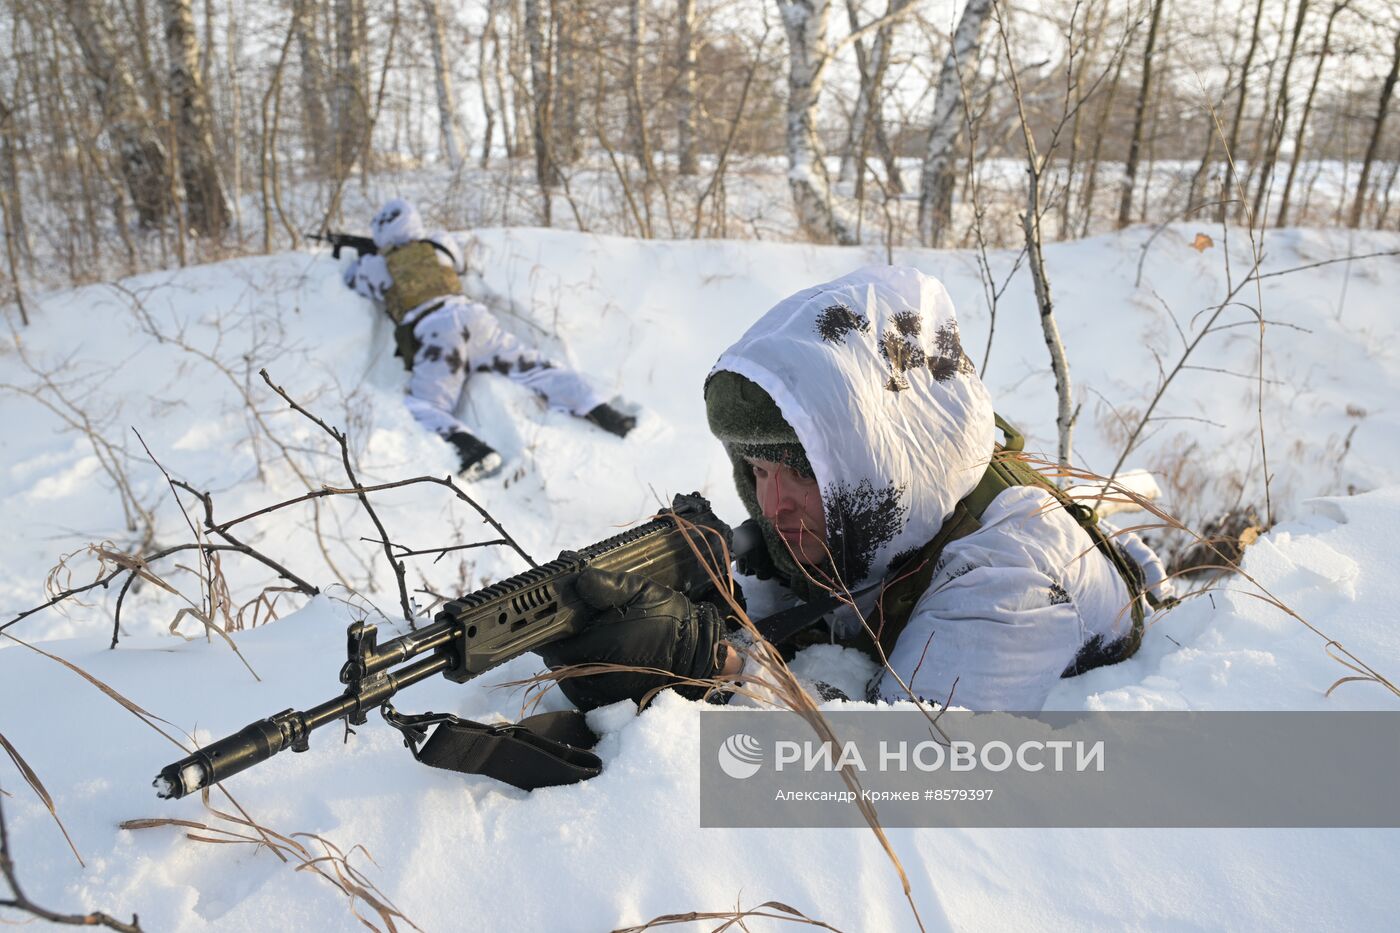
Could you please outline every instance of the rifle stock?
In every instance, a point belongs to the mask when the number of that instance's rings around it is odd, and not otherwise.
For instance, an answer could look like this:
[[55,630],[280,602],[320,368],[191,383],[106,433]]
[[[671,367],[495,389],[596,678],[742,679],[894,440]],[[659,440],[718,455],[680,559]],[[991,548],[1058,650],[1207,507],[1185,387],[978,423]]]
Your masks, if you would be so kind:
[[159,797],[176,799],[221,781],[286,750],[308,751],[311,731],[344,718],[351,724],[363,724],[371,708],[379,707],[403,689],[438,673],[461,684],[511,659],[582,630],[595,612],[575,594],[574,581],[585,568],[639,573],[695,599],[714,593],[714,580],[728,581],[727,557],[732,531],[714,515],[707,500],[697,493],[676,496],[672,507],[650,522],[577,551],[563,551],[557,559],[447,603],[430,625],[378,645],[376,626],[358,621],[347,629],[347,659],[340,672],[344,693],[304,711],[289,709],[253,723],[162,769],[154,782]]

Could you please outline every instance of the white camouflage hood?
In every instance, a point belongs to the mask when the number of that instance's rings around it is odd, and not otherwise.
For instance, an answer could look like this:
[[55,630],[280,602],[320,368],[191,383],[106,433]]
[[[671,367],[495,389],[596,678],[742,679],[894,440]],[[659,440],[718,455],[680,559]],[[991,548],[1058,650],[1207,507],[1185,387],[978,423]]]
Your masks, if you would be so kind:
[[952,302],[940,281],[907,267],[871,266],[788,297],[770,310],[721,356],[712,372],[727,370],[748,378],[769,394],[798,436],[821,489],[831,551],[845,584],[852,589],[880,579],[895,561],[931,540],[959,501],[977,485],[993,450],[994,418],[990,397],[961,345]]
[[371,220],[371,234],[376,246],[381,250],[404,245],[424,238],[426,234],[423,220],[417,208],[405,199],[395,198],[385,203]]

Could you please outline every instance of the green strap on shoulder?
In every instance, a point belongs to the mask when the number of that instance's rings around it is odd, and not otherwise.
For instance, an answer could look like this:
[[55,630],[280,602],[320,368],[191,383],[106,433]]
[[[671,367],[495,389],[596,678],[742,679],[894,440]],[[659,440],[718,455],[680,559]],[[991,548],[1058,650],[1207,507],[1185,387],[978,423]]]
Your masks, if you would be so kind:
[[[936,536],[900,567],[891,569],[887,579],[891,580],[881,596],[875,630],[881,646],[888,655],[908,620],[914,605],[930,583],[942,551],[948,543],[980,529],[980,519],[992,502],[1004,491],[1015,486],[1035,486],[1045,490],[1072,515],[1088,535],[1096,548],[1109,560],[1121,577],[1131,597],[1132,629],[1110,655],[1101,655],[1092,666],[1116,662],[1132,655],[1140,644],[1144,623],[1140,571],[1128,564],[1129,558],[1113,544],[1098,526],[1096,513],[1085,505],[1072,499],[1019,456],[1024,450],[1024,435],[999,415],[995,415],[995,425],[1004,435],[1004,443],[995,445],[992,457],[976,487],[959,502]],[[1077,660],[1075,672],[1089,669]]]

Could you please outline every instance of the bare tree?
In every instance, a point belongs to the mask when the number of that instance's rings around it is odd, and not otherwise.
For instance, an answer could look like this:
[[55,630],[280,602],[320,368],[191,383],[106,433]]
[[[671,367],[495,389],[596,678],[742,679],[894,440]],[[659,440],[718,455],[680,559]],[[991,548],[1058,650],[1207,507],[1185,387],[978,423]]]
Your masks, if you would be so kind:
[[[1389,71],[1382,84],[1373,128],[1363,161],[1349,220],[1350,226],[1354,228],[1360,226],[1366,202],[1368,183],[1379,149],[1383,130],[1400,72],[1400,29],[1397,29]],[[1393,170],[1390,179],[1394,180],[1395,174]],[[1400,167],[1400,158],[1396,164]]]
[[117,53],[111,39],[116,32],[104,6],[97,0],[64,0],[67,16],[88,67],[96,97],[103,113],[103,124],[117,154],[118,165],[138,214],[141,225],[148,228],[156,227],[168,216],[172,203],[167,151],[142,101],[129,66]]
[[364,0],[334,0],[335,48],[336,62],[333,93],[335,164],[337,179],[348,175],[360,152],[369,121],[365,66],[365,38],[362,21]]
[[541,21],[541,0],[524,0],[524,29],[528,52],[530,73],[531,121],[535,156],[537,184],[546,189],[544,197],[546,226],[550,221],[549,198],[547,189],[557,186],[561,181],[553,150],[553,74],[550,47],[546,44],[545,25]]
[[1150,20],[1143,57],[1142,77],[1134,110],[1134,117],[1120,198],[1117,226],[1121,229],[1131,222],[1132,199],[1140,157],[1147,104],[1149,99],[1153,69],[1153,60],[1161,15],[1167,0],[1151,0],[1152,6]]
[[1338,15],[1346,9],[1351,0],[1335,0],[1328,13],[1317,64],[1305,100],[1295,135],[1294,149],[1290,166],[1280,201],[1279,211],[1276,223],[1281,226],[1286,225],[1290,204],[1290,199],[1298,168],[1303,156],[1307,127],[1323,70],[1330,57],[1333,29]]
[[317,29],[318,4],[313,0],[294,0],[292,12],[300,57],[300,87],[305,134],[308,150],[312,155],[315,166],[322,171],[327,170],[332,152],[330,128],[326,108],[326,86],[327,67]]
[[676,89],[677,111],[677,157],[679,174],[689,176],[697,174],[695,102],[696,104],[696,45],[694,33],[695,9],[695,0],[677,0],[678,29],[677,38],[677,72]]
[[820,242],[835,241],[847,246],[858,242],[855,226],[840,207],[834,203],[829,179],[816,129],[817,106],[830,57],[827,34],[831,0],[776,0],[788,39],[788,92],[786,108],[786,143],[788,162],[788,181],[799,223],[807,235]]
[[1275,100],[1272,118],[1268,128],[1268,138],[1256,181],[1257,185],[1253,206],[1253,216],[1258,218],[1264,205],[1265,194],[1272,186],[1272,179],[1281,143],[1287,127],[1290,95],[1290,77],[1309,8],[1309,0],[1299,0],[1299,5]]
[[952,195],[957,178],[954,164],[959,140],[965,123],[963,106],[964,84],[961,67],[976,60],[982,33],[992,6],[992,0],[968,0],[953,34],[951,46],[940,70],[932,120],[921,173],[918,212],[919,240],[925,246],[939,246],[950,218]]
[[445,29],[439,0],[420,0],[424,11],[433,56],[441,142],[448,162],[454,169],[460,167],[464,159],[465,151],[455,99],[449,59],[447,55]]
[[[902,193],[903,187],[894,151],[890,143],[883,113],[885,75],[889,65],[894,28],[902,12],[913,0],[888,0],[887,10],[875,31],[875,40],[869,52],[859,39],[854,44],[860,83],[860,88],[851,122],[848,143],[842,156],[839,179],[845,181],[857,177],[857,172],[861,171],[872,139],[885,166],[888,190],[894,194]],[[847,0],[848,17],[853,33],[861,31],[856,0]]]
[[581,83],[579,75],[580,43],[578,36],[583,12],[580,0],[550,0],[550,23],[554,38],[551,44],[555,60],[551,109],[553,120],[550,129],[552,136],[551,148],[556,164],[573,165],[581,155],[580,130]]
[[212,118],[206,89],[200,78],[199,53],[190,0],[162,0],[169,62],[169,100],[175,111],[175,129],[181,175],[185,192],[185,207],[190,227],[207,236],[220,237],[227,231],[230,221],[230,210],[224,194],[213,146]]

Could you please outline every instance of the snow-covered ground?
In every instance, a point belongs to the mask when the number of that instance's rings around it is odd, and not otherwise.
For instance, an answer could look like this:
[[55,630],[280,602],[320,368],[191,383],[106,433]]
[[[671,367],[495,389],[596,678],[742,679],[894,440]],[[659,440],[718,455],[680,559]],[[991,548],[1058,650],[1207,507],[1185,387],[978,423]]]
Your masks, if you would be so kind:
[[[94,541],[118,551],[188,542],[190,531],[135,431],[169,474],[211,494],[221,520],[345,479],[330,438],[282,404],[256,375],[260,367],[317,415],[348,430],[362,483],[448,473],[452,452],[414,426],[398,399],[403,379],[385,323],[343,287],[328,255],[289,254],[162,273],[30,299],[34,325],[0,347],[0,486],[8,532],[0,546],[0,624],[45,599],[44,579],[67,553],[54,583],[74,586],[95,578]],[[600,930],[643,922],[658,914],[782,902],[845,931],[916,928],[889,861],[869,831],[699,830],[695,705],[668,695],[641,717],[617,708],[594,714],[605,774],[583,785],[527,792],[419,767],[376,716],[345,744],[334,728],[315,735],[310,754],[280,756],[228,783],[239,804],[264,828],[325,838],[421,929]],[[1326,637],[1268,604],[1243,580],[1159,618],[1134,660],[1061,683],[1049,705],[1067,709],[1396,709],[1395,695],[1373,683],[1327,687],[1349,673],[1323,650],[1329,637],[1393,680],[1400,671],[1392,529],[1400,519],[1400,364],[1395,347],[1400,260],[1388,255],[1266,278],[1235,296],[1265,314],[1263,428],[1278,526],[1246,552],[1245,571]],[[724,454],[705,429],[700,383],[720,351],[777,298],[885,256],[881,251],[722,241],[651,243],[557,231],[480,230],[477,263],[491,289],[516,308],[507,325],[553,348],[645,413],[626,442],[541,407],[528,393],[493,375],[473,378],[464,414],[510,461],[502,476],[470,490],[535,558],[596,540],[645,517],[675,492],[703,491],[725,518],[739,516]],[[139,913],[146,929],[360,929],[344,892],[262,848],[189,840],[183,827],[118,828],[125,820],[172,816],[246,833],[193,800],[156,801],[149,779],[182,752],[80,675],[0,636],[0,730],[41,777],[86,864],[80,868],[44,807],[8,765],[0,767],[12,850],[28,896],[55,909]],[[1400,904],[1392,879],[1400,862],[1394,831],[891,830],[927,928],[1365,928],[1386,925]],[[108,651],[115,592],[25,618],[6,632],[72,663],[151,713],[206,742],[267,714],[334,696],[348,621],[395,612],[397,597],[372,524],[349,499],[294,506],[241,525],[242,538],[325,590],[316,600],[274,593],[279,619],[231,634],[246,664],[187,614],[168,632],[185,599],[146,583],[126,598],[121,647]],[[1052,246],[1047,259],[1080,402],[1077,456],[1089,469],[1110,470],[1129,426],[1228,289],[1220,228],[1184,225]],[[1262,508],[1255,312],[1232,306],[1165,394],[1147,440],[1126,465],[1158,470],[1169,507],[1194,520],[1241,502]],[[1054,449],[1054,393],[1027,275],[1021,269],[999,304],[987,377],[1001,412],[1028,432],[1031,448]],[[383,492],[375,503],[394,541],[418,549],[494,537],[470,510],[437,486]],[[539,663],[524,657],[464,687],[431,680],[404,696],[400,708],[517,719],[522,694],[491,686],[536,672]],[[1400,248],[1397,234],[1280,230],[1264,239],[1263,272]],[[943,278],[959,308],[967,352],[980,365],[990,323],[973,253],[897,251],[894,257]],[[498,548],[409,559],[410,588],[452,594],[523,569],[520,559]],[[221,561],[235,610],[275,580],[264,567],[230,554]],[[150,569],[199,603],[189,554]],[[1232,282],[1249,272],[1249,243],[1230,232]],[[1016,257],[991,256],[998,283]],[[151,542],[141,532],[143,510],[156,518]],[[383,926],[364,899],[352,907]],[[323,842],[297,837],[313,857]],[[1217,245],[1192,249],[1198,231]]]

